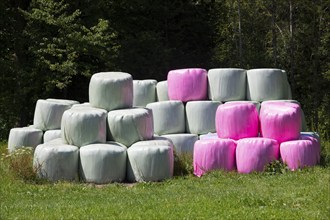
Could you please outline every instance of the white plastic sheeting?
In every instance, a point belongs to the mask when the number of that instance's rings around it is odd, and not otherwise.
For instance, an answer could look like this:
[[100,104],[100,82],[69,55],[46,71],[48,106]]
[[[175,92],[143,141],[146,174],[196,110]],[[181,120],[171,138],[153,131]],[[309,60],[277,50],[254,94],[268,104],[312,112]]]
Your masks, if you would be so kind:
[[245,101],[230,101],[223,104],[239,103],[251,103],[255,105],[258,111],[259,114],[260,111],[261,103],[256,101],[247,101],[243,100]]
[[61,138],[61,130],[59,129],[55,129],[57,130],[51,130],[45,131],[44,135],[43,136],[43,142],[45,143],[58,138]]
[[195,143],[198,139],[198,135],[192,134],[183,133],[181,134],[173,134],[163,135],[161,136],[170,139],[173,143],[175,152],[178,154],[185,153],[193,153],[194,149],[194,145]]
[[50,101],[61,103],[65,103],[71,105],[79,104],[79,102],[74,100],[59,99],[49,98],[45,100]]
[[40,129],[38,129],[31,127],[25,127],[21,128],[14,128],[10,130],[8,141],[8,150],[10,154],[12,152],[19,148],[26,147],[31,147],[35,148],[38,145],[42,143],[42,139],[43,133]]
[[208,72],[209,96],[210,100],[225,102],[225,101],[240,100],[244,100],[246,97],[246,70],[242,69],[230,68],[220,68],[218,69],[210,69]]
[[53,101],[39,99],[36,104],[33,125],[34,127],[45,131],[46,130],[60,129],[61,127],[61,122],[62,116],[64,112],[65,111],[71,108],[72,104],[67,102]]
[[108,111],[116,109],[127,108],[132,107],[133,101],[133,80],[131,75],[127,73],[119,72],[100,72],[102,73],[97,73],[93,75],[90,81],[89,88],[89,100],[90,104],[94,107],[106,109]]
[[140,107],[144,107],[149,103],[155,102],[156,100],[156,87],[157,81],[155,80],[133,80],[133,106]]
[[163,146],[163,145],[172,147],[174,150],[174,146],[172,140],[168,138],[160,136],[154,136],[152,139],[143,141],[139,141],[133,144],[135,146]]
[[186,115],[186,130],[188,133],[199,134],[205,134],[210,132],[214,132],[216,131],[215,126],[215,117],[217,109],[221,102],[215,101],[191,101],[186,103],[185,109]]
[[168,91],[168,85],[167,81],[162,81],[158,82],[156,86],[157,98],[158,101],[167,101],[169,100]]
[[47,179],[51,181],[65,180],[69,181],[78,180],[78,167],[79,151],[78,147],[71,145],[63,144],[59,143],[58,139],[39,145],[35,148],[33,164],[35,170],[36,170],[39,177]]
[[283,99],[288,98],[288,92],[287,79],[281,69],[252,69],[247,71],[247,100],[260,101]]
[[154,132],[159,135],[165,134],[180,133],[184,133],[185,131],[185,119],[184,106],[182,102],[180,101],[160,101],[162,102],[157,102],[148,104],[146,107],[152,110],[153,114],[154,124]]
[[199,135],[199,140],[211,139],[215,139],[219,138],[217,134],[218,133],[209,133],[207,134]]
[[94,143],[106,143],[106,119],[107,113],[105,110],[90,108],[85,109],[83,108],[74,108],[64,112],[62,120],[62,130],[61,134],[62,138],[66,143],[80,147],[86,145]]
[[111,182],[121,182],[125,179],[126,175],[126,167],[127,149],[124,145],[114,142],[108,142],[104,144],[93,144],[84,146],[80,148],[80,175],[81,179],[87,182],[92,183],[103,184]]
[[291,87],[288,80],[286,71],[284,70],[282,70],[282,73],[284,77],[284,79],[286,86],[286,91],[284,99],[286,99],[291,100],[292,98],[292,94]]
[[72,108],[93,108],[90,104],[89,102],[84,102],[86,103],[76,104],[72,105]]
[[127,165],[127,177],[128,181],[133,182],[137,181],[138,182],[161,181],[165,179],[171,178],[173,176],[174,160],[173,150],[172,146],[164,145],[148,145],[150,144],[142,145],[138,144],[137,146],[133,144],[127,151],[128,158]]
[[141,140],[147,140],[152,138],[154,130],[153,129],[153,118],[151,109],[141,108],[130,108],[132,109],[115,110],[108,112],[108,123],[110,135],[110,139],[123,144],[129,147],[134,143]]
[[[301,131],[307,131],[307,126],[304,111],[303,113],[303,109],[301,109]],[[301,108],[301,104],[297,101],[295,100],[291,100],[287,99],[289,100],[272,100],[261,102],[265,104],[267,103],[274,102],[286,102],[298,104]]]

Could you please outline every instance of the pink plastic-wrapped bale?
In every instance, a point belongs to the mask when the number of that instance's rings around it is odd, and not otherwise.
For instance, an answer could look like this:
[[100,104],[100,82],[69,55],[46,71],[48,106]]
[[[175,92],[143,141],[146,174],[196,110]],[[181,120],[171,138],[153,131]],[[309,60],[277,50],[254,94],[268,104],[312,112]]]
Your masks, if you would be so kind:
[[183,102],[198,100],[206,100],[208,91],[207,88],[207,72],[205,69],[195,68],[191,68],[189,69],[185,69],[171,70],[168,74],[167,78],[168,86],[168,94],[170,100],[179,100]]
[[289,168],[289,169],[294,170],[308,166],[313,166],[317,164],[318,157],[317,156],[319,150],[318,149],[313,141],[306,138],[307,139],[289,141],[281,143],[280,148],[280,152],[283,162],[286,163]]
[[243,138],[252,137],[258,137],[258,130],[259,124],[258,113],[257,109],[254,104],[250,103],[229,103],[231,104],[220,105],[217,110],[216,115],[216,130],[219,138],[230,138],[236,140]]
[[231,139],[208,139],[204,140],[199,140],[195,142],[193,159],[194,170],[194,174],[199,177],[205,173],[212,170],[222,169],[225,170],[230,171],[235,169],[235,160],[236,142]]
[[236,155],[236,159],[237,171],[240,173],[250,173],[255,171],[262,172],[267,164],[279,158],[279,145],[277,141],[273,139],[265,138],[246,138],[238,141],[237,142]]
[[270,102],[266,103],[262,103],[260,113],[260,128],[262,136],[265,137],[274,139],[281,143],[286,141],[299,139],[300,134],[301,122],[301,109],[299,105],[294,103],[282,102]]
[[316,164],[320,162],[320,154],[321,150],[320,139],[318,135],[312,132],[301,132],[299,140],[310,140],[312,142],[313,146],[313,152],[315,155]]

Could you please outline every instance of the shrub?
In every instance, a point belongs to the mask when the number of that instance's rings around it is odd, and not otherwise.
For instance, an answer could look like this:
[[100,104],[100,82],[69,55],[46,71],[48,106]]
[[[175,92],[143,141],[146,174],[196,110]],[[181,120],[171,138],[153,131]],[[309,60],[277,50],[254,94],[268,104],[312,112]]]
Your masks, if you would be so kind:
[[174,176],[182,176],[186,175],[193,174],[193,155],[190,153],[182,153],[180,154],[174,153]]
[[265,166],[264,174],[269,175],[283,174],[289,171],[289,169],[286,164],[285,165],[282,161],[276,160],[275,160]]

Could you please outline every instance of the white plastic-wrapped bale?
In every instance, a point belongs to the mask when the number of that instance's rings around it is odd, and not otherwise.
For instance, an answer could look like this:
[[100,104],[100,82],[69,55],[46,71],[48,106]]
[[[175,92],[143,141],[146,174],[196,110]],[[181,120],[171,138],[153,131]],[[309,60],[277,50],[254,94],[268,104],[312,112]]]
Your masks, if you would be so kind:
[[198,139],[198,135],[192,134],[183,133],[181,134],[173,134],[163,135],[161,136],[170,139],[173,143],[175,152],[178,154],[187,153],[192,154],[194,150],[194,145],[195,143]]
[[[301,108],[301,104],[297,101],[295,100],[268,100],[270,101],[265,101],[261,103],[264,104],[271,103],[278,102],[276,103],[285,102],[294,103],[299,105]],[[307,131],[307,126],[304,112],[302,108],[301,109],[301,131]]]
[[219,138],[217,134],[218,133],[209,133],[207,134],[199,135],[199,140],[211,139],[215,139]]
[[69,181],[73,181],[78,179],[78,167],[79,151],[78,147],[72,145],[62,144],[56,139],[54,140],[37,146],[34,153],[33,165],[35,170],[36,170],[39,177],[47,179],[51,181],[65,180]]
[[174,150],[174,145],[171,139],[165,137],[159,136],[154,136],[152,139],[143,141],[139,141],[135,143],[134,142],[134,146],[147,146],[145,145],[156,146],[163,145],[172,147]]
[[156,145],[144,144],[146,145],[136,144],[138,145],[133,144],[127,151],[128,158],[127,165],[127,177],[128,181],[133,182],[137,181],[138,182],[161,181],[173,177],[174,159],[173,150],[172,146],[166,145]]
[[155,80],[133,80],[133,106],[140,107],[144,107],[149,103],[155,102],[156,100],[156,87],[157,81]]
[[40,129],[38,129],[31,127],[25,127],[21,128],[14,128],[10,130],[8,141],[8,150],[10,154],[12,152],[19,148],[26,147],[30,147],[34,148],[38,145],[42,143],[42,139],[43,133]]
[[106,119],[107,113],[105,110],[90,108],[74,108],[64,112],[62,120],[62,130],[61,134],[62,138],[66,143],[80,147],[86,145],[94,143],[106,143]]
[[93,183],[102,184],[113,182],[121,182],[125,179],[126,175],[126,167],[127,149],[124,145],[114,142],[108,142],[104,144],[93,144],[84,146],[80,148],[80,178],[89,183]]
[[79,102],[74,100],[59,99],[49,98],[45,100],[50,101],[61,103],[65,103],[68,104],[72,106],[72,105],[79,104]]
[[119,72],[100,72],[102,73],[97,73],[93,75],[90,81],[89,88],[89,100],[90,104],[94,107],[106,109],[108,112],[115,109],[128,108],[132,107],[133,101],[133,80],[131,75],[127,73]]
[[84,102],[86,103],[76,104],[72,105],[72,108],[93,108],[90,104],[89,102]]
[[64,112],[72,107],[72,104],[67,102],[54,101],[44,100],[41,99],[37,101],[35,109],[33,125],[36,128],[43,130],[43,131],[48,130],[60,129],[61,127],[61,122],[62,116]]
[[182,102],[180,101],[160,101],[162,102],[149,103],[146,107],[152,110],[153,114],[154,130],[155,133],[159,135],[167,134],[180,133],[184,133],[185,131],[185,119],[184,106]]
[[292,94],[291,87],[288,80],[286,71],[284,70],[282,70],[282,73],[284,77],[284,79],[286,86],[286,91],[284,99],[286,99],[291,100],[292,98]]
[[110,139],[123,144],[129,147],[134,143],[141,140],[147,140],[152,138],[154,133],[153,124],[153,115],[151,109],[141,108],[130,108],[132,109],[113,110],[108,113],[108,123],[110,135]]
[[209,94],[209,98],[214,101],[220,101],[222,102],[236,100],[244,100],[246,97],[246,70],[242,69],[230,68],[221,68],[217,69],[210,69],[208,72]]
[[160,101],[167,101],[169,100],[168,91],[168,86],[167,81],[160,81],[159,83],[158,81],[156,88],[157,96],[157,100]]
[[216,131],[215,126],[215,117],[217,109],[221,102],[215,101],[191,101],[186,103],[185,109],[186,115],[186,130],[188,133],[197,134],[205,134],[210,132],[214,132]]
[[260,101],[258,102],[270,100],[285,99],[288,95],[287,81],[281,69],[252,69],[247,71],[247,100]]
[[61,138],[61,130],[59,129],[55,129],[57,130],[51,130],[45,131],[45,132],[43,136],[43,142],[46,143],[52,140],[59,138]]
[[255,105],[258,111],[258,114],[260,112],[260,108],[261,106],[260,102],[254,101],[248,101],[242,100],[244,101],[233,101],[225,102],[224,104],[239,103],[251,103]]

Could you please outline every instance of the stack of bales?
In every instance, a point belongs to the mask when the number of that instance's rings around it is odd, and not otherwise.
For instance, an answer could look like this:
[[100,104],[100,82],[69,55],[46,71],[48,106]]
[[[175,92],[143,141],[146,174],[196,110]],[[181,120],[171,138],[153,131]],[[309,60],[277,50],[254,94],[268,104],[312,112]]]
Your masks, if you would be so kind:
[[[272,69],[262,69],[250,70],[225,68],[207,70],[198,68],[171,70],[166,81],[144,80],[133,80],[130,74],[119,72],[106,72],[94,74],[91,79],[89,87],[89,103],[79,104],[73,101],[48,99],[37,101],[33,127],[12,129],[9,138],[9,151],[21,146],[36,146],[34,162],[40,176],[53,180],[63,179],[72,180],[79,178],[87,182],[102,183],[127,181],[157,181],[169,178],[173,175],[173,152],[194,154],[195,175],[201,176],[204,172],[214,169],[237,170],[243,173],[262,171],[265,165],[274,159],[279,159],[279,150],[283,160],[293,169],[297,168],[297,160],[300,166],[315,164],[319,159],[319,140],[308,133],[300,136],[300,131],[305,128],[300,123],[304,119],[299,103],[291,98],[291,90],[284,70]],[[315,160],[304,159],[312,147]],[[289,129],[280,127],[284,122],[288,122]],[[288,133],[289,138],[280,139]],[[293,143],[287,143],[296,139],[300,139]],[[287,110],[281,110],[281,105]],[[45,141],[42,145],[42,135]]]

